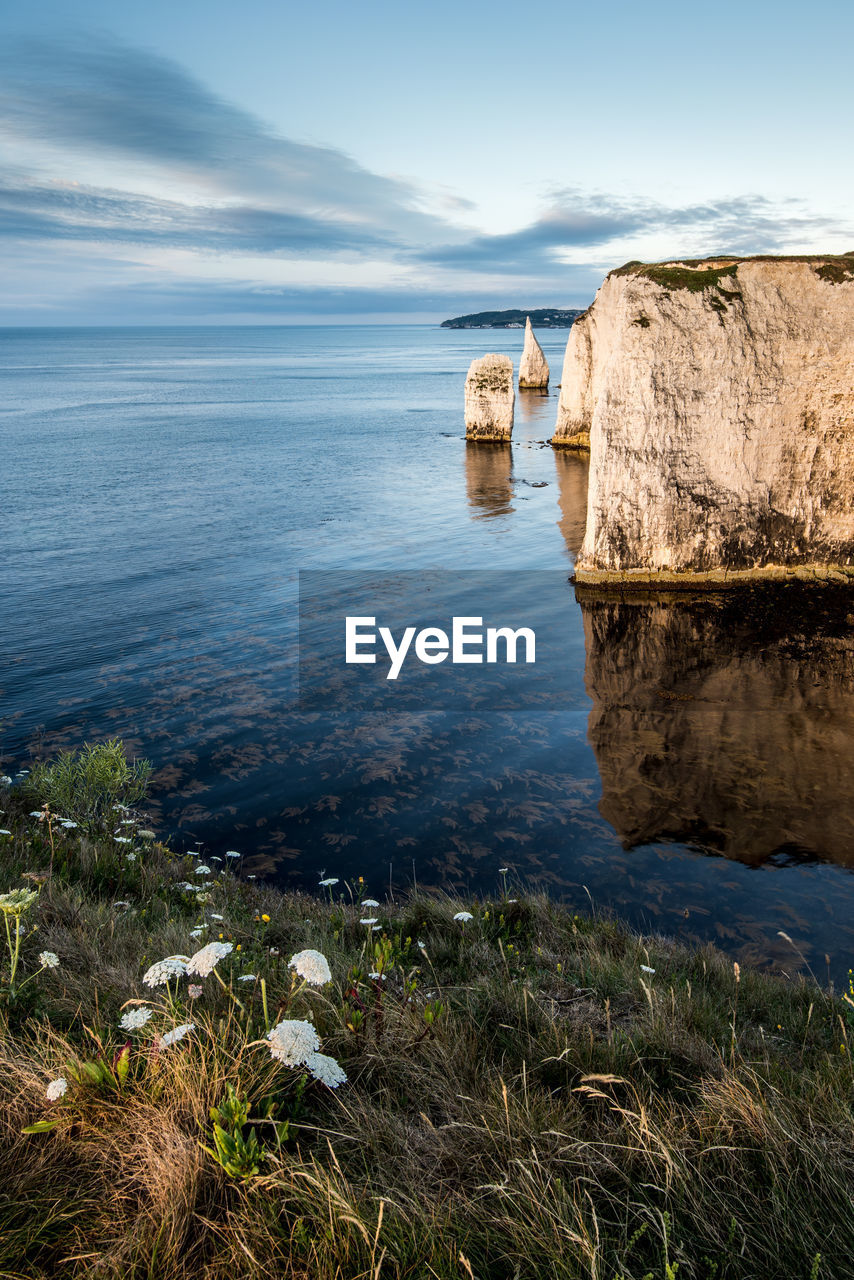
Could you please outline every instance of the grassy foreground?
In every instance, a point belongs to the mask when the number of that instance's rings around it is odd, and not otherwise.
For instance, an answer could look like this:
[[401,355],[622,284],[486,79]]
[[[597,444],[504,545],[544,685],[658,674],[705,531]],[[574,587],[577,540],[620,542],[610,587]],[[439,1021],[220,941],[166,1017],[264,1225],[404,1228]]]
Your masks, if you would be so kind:
[[[28,887],[38,898],[5,900],[8,948],[0,967],[0,1276],[243,1277],[356,1278],[443,1277],[483,1280],[785,1277],[790,1280],[854,1276],[854,1077],[849,1042],[854,1006],[803,981],[789,983],[741,969],[712,949],[693,950],[636,935],[609,920],[581,917],[502,882],[489,900],[462,902],[425,892],[370,907],[369,885],[329,884],[315,897],[284,893],[239,877],[239,861],[174,855],[122,811],[110,818],[121,839],[31,817],[20,788],[0,788],[0,893]],[[349,1078],[335,1089],[271,1056],[266,1030],[283,1019],[309,1020]],[[142,976],[158,959],[192,954],[211,940],[233,944],[208,975],[147,988]],[[309,947],[327,958],[333,980],[314,987],[288,968],[291,955]],[[127,1014],[148,1008],[152,1015],[134,1031],[118,1027]],[[68,1088],[50,1102],[45,1090],[61,1078]],[[169,1030],[194,1025],[169,1043]]]

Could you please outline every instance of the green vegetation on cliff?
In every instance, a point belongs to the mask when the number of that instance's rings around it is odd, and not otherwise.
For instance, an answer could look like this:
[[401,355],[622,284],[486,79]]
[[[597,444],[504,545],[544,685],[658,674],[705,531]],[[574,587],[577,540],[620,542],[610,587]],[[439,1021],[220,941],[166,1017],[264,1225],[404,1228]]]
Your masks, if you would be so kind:
[[[756,255],[745,257],[718,255],[702,259],[680,259],[662,263],[646,264],[636,260],[631,261],[609,273],[612,276],[631,275],[643,276],[671,291],[684,290],[701,292],[709,288],[720,288],[722,281],[729,277],[737,278],[738,264],[749,262],[807,263],[812,266],[819,277],[831,283],[840,283],[854,279],[854,252],[841,255]],[[721,290],[728,298],[739,295]]]
[[741,968],[711,948],[690,950],[525,892],[505,870],[491,895],[463,902],[435,893],[371,897],[364,881],[323,880],[316,896],[288,893],[242,877],[236,851],[221,860],[170,851],[137,814],[117,807],[109,832],[82,835],[89,801],[78,810],[81,822],[41,806],[44,772],[28,788],[0,784],[0,898],[8,945],[0,971],[0,1276],[13,1277],[221,1278],[542,1280],[813,1279],[854,1275],[854,1078],[850,1042],[854,1005],[800,978],[786,981]]

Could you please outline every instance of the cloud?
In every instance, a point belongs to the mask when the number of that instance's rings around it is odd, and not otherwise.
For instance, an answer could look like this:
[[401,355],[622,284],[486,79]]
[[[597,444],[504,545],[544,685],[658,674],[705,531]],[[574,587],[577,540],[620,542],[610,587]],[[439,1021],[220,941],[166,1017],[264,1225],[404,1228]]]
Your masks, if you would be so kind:
[[244,204],[191,204],[66,183],[41,184],[25,180],[0,182],[0,237],[22,240],[70,240],[242,253],[277,253],[319,255],[338,253],[364,255],[391,247],[395,240],[347,221],[322,219]]
[[0,55],[0,124],[9,136],[71,149],[74,153],[130,160],[192,176],[210,189],[320,221],[342,219],[388,232],[407,230],[410,235],[451,231],[451,227],[417,209],[420,193],[407,183],[373,173],[339,150],[307,144],[272,133],[258,118],[219,97],[169,59],[104,38],[9,45]]
[[778,204],[756,194],[675,208],[642,199],[619,198],[570,190],[553,194],[550,208],[529,226],[508,234],[475,236],[466,241],[420,250],[420,260],[442,266],[484,271],[509,270],[525,273],[556,267],[562,255],[581,248],[608,251],[624,242],[653,234],[667,233],[672,245],[668,256],[725,252],[748,254],[780,252],[794,241],[850,234],[838,221],[811,214],[795,199]]
[[[33,246],[56,267],[52,278],[30,266],[32,307],[63,314],[77,296],[86,315],[220,317],[447,315],[502,306],[587,304],[606,269],[631,258],[782,251],[852,238],[852,227],[815,215],[796,200],[775,203],[754,194],[676,207],[654,200],[560,188],[550,190],[543,212],[522,228],[501,235],[473,234],[452,221],[473,211],[469,201],[439,186],[423,188],[369,171],[339,149],[313,145],[276,134],[254,116],[220,97],[167,58],[101,37],[15,45],[0,50],[0,127],[19,166],[0,181],[0,237],[20,298],[29,296],[21,262]],[[269,288],[272,276],[317,280],[317,288]],[[144,263],[125,262],[129,246],[137,248]],[[389,281],[395,284],[358,289],[365,281]],[[203,274],[238,280],[197,282]],[[329,282],[347,279],[349,288],[330,289]],[[258,261],[275,257],[274,270]]]

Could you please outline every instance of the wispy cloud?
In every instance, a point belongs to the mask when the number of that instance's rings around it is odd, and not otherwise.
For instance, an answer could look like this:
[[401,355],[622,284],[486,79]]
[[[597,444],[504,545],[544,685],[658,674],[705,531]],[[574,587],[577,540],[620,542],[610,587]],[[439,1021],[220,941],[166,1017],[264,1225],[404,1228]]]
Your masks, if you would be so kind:
[[66,183],[44,184],[25,180],[0,182],[0,236],[29,240],[76,240],[245,253],[329,254],[335,252],[364,255],[400,244],[397,240],[349,221],[316,218],[274,209],[248,205],[188,203]]
[[[814,215],[796,200],[775,203],[753,194],[677,207],[646,199],[558,187],[550,192],[542,214],[522,228],[500,235],[474,234],[453,220],[473,212],[464,196],[375,174],[341,151],[274,134],[260,119],[220,97],[169,59],[103,37],[5,47],[0,53],[0,124],[12,161],[0,183],[0,245],[14,269],[18,297],[26,293],[19,262],[26,247],[55,245],[65,307],[72,305],[72,273],[78,272],[81,304],[105,316],[138,308],[140,315],[222,316],[446,314],[495,306],[587,303],[604,269],[633,257],[769,252],[854,237],[851,226]],[[349,289],[329,287],[339,262],[353,266]],[[97,249],[116,268],[109,284],[92,264]],[[174,257],[194,254],[195,271],[182,273]],[[229,263],[229,281],[197,279],[200,273],[221,276],[223,260]],[[301,282],[293,287],[271,286],[286,271]],[[135,246],[146,259],[143,265],[122,261]],[[50,296],[33,297],[32,307],[51,308]],[[314,289],[305,284],[305,271],[315,264]]]
[[217,96],[175,63],[160,56],[103,38],[10,46],[1,56],[0,124],[9,136],[71,149],[71,153],[128,159],[180,173],[184,179],[194,179],[212,191],[320,221],[345,220],[384,233],[435,231],[440,221],[418,211],[419,192],[405,183],[370,172],[340,150],[307,144],[271,133],[258,118]]
[[555,267],[565,255],[579,249],[607,250],[651,234],[667,233],[672,245],[671,254],[732,252],[737,253],[777,252],[788,247],[794,240],[849,233],[838,221],[811,215],[796,199],[776,204],[757,194],[676,208],[644,200],[567,190],[555,194],[547,211],[529,226],[508,234],[474,236],[467,241],[422,249],[418,255],[423,261],[443,266],[485,271],[506,270],[527,273]]

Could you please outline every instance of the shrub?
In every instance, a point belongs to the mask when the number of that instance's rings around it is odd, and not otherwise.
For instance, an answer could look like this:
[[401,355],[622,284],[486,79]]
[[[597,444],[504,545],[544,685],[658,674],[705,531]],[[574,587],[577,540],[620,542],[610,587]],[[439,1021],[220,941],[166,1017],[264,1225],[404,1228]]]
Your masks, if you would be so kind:
[[152,770],[148,760],[128,761],[124,745],[118,738],[105,743],[85,745],[79,749],[62,753],[55,761],[37,764],[28,778],[27,790],[38,804],[48,804],[53,811],[73,819],[90,835],[104,834],[114,825],[116,805],[131,807],[139,804],[146,795]]

